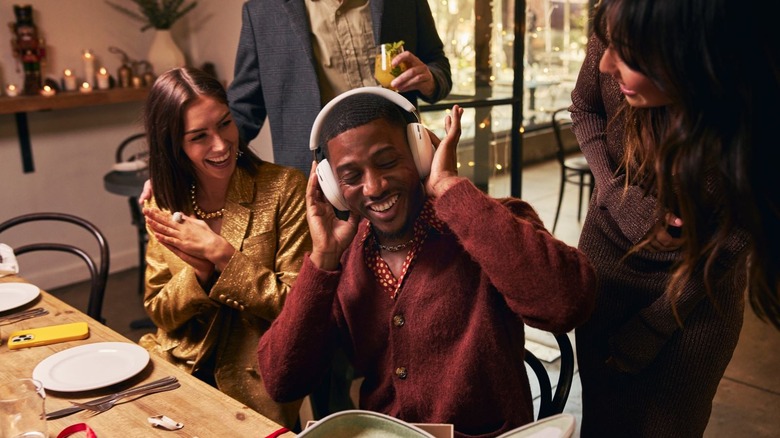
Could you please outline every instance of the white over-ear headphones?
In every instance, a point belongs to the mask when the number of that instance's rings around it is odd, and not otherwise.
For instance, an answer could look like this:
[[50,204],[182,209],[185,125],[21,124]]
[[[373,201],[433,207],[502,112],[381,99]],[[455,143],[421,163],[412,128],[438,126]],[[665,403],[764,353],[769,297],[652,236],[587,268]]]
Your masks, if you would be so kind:
[[[419,116],[414,105],[408,100],[398,93],[378,86],[369,86],[351,90],[341,94],[326,104],[319,113],[313,125],[310,138],[310,150],[314,151],[318,150],[321,126],[327,115],[336,104],[347,97],[357,94],[373,94],[381,96],[394,103],[406,111],[414,115],[418,122],[407,124],[407,138],[415,164],[421,179],[425,178],[429,175],[434,152],[434,148],[426,129],[420,122]],[[327,159],[323,159],[316,167],[316,171],[320,187],[326,197],[337,210],[348,211],[348,205],[339,188],[338,183]]]

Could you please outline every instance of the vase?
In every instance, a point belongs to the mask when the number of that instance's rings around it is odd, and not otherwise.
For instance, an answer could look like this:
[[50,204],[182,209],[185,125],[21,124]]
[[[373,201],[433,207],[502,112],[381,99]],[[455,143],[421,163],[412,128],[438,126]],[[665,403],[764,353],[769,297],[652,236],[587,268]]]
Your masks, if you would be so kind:
[[169,30],[157,29],[148,52],[147,60],[152,64],[153,69],[158,76],[173,68],[185,66],[185,58],[183,53],[179,48],[173,39]]

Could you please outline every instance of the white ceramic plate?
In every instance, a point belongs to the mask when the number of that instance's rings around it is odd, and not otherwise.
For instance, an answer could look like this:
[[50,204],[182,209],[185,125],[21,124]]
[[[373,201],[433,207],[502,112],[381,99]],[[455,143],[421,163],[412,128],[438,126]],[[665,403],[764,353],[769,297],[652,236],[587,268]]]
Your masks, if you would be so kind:
[[0,312],[16,308],[32,301],[40,294],[39,288],[31,284],[25,283],[0,283]]
[[125,380],[137,374],[145,368],[150,358],[149,353],[143,348],[135,344],[122,342],[101,342],[74,347],[51,355],[39,363],[33,371],[33,378],[42,382],[45,389],[56,391],[85,391],[105,387]]

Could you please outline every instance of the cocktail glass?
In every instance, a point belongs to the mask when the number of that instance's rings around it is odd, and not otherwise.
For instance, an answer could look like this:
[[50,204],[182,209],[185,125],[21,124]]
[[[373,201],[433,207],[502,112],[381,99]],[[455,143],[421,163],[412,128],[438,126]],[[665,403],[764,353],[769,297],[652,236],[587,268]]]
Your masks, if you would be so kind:
[[394,79],[406,70],[406,66],[403,62],[396,66],[392,66],[392,59],[396,56],[404,51],[403,42],[393,43],[380,44],[376,57],[375,66],[375,71],[374,76],[381,86],[396,91],[398,91],[390,85]]

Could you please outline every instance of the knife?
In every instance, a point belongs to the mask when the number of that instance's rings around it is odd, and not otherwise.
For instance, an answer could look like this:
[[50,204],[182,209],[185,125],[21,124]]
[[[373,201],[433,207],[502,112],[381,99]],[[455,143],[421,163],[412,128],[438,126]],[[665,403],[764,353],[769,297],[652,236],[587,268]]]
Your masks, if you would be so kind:
[[[155,388],[167,385],[173,382],[177,381],[176,377],[170,376],[136,387],[127,389],[114,394],[110,394],[106,396],[91,400],[87,403],[99,403],[104,402],[116,396],[129,391],[133,391],[141,389],[148,389]],[[72,406],[52,412],[46,414],[46,420],[55,420],[84,410],[84,408],[77,406]]]

